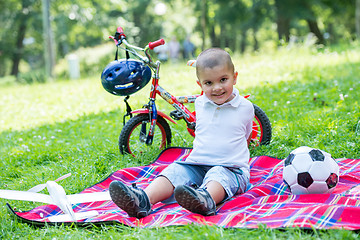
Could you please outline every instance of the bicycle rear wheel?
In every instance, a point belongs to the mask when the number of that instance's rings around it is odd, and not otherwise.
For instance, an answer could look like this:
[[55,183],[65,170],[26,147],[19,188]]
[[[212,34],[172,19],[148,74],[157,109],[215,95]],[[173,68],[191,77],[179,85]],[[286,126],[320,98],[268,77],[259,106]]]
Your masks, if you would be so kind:
[[270,143],[272,134],[271,124],[269,119],[263,110],[255,104],[253,104],[254,108],[255,116],[253,122],[253,129],[251,135],[251,139],[250,146],[251,146],[255,147],[261,145],[266,145]]
[[150,122],[150,118],[148,114],[140,114],[131,118],[125,125],[121,131],[119,138],[119,149],[121,154],[130,154],[136,157],[152,148],[157,149],[163,149],[171,144],[171,130],[168,124],[164,118],[158,116],[156,126],[154,132],[154,136],[152,144],[148,145],[145,143],[151,123]]

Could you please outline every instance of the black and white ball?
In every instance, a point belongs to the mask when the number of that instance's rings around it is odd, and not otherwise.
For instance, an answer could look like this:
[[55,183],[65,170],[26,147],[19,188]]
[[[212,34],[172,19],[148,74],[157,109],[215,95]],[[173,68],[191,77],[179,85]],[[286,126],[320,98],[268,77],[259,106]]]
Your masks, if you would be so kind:
[[331,193],[336,186],[339,180],[339,167],[335,160],[331,156],[330,154],[321,150],[303,146],[292,151],[284,161],[283,179],[290,189],[292,193],[296,195],[301,194],[320,194]]

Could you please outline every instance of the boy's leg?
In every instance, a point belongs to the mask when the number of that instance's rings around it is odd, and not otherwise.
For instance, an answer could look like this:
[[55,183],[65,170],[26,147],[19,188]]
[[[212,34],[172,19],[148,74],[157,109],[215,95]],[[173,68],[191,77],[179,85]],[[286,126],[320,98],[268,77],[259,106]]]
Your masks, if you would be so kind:
[[[214,200],[218,203],[232,197],[236,194],[245,192],[247,188],[249,181],[248,173],[238,168],[229,168],[221,166],[215,166],[208,171],[204,179],[203,184],[199,187],[207,188]],[[225,192],[225,195],[223,195],[219,192],[216,192],[216,186],[214,189],[215,191],[212,190],[213,184],[220,184]]]
[[[208,181],[199,188],[197,189],[184,185],[176,187],[174,193],[175,193],[175,197],[179,205],[192,212],[201,214],[205,216],[212,215],[216,214],[216,204],[224,200],[226,196],[226,192],[222,185],[214,179],[210,179],[212,180]],[[214,167],[207,172],[205,176],[210,172],[212,172],[218,168]]]
[[164,200],[172,196],[174,189],[173,182],[178,185],[182,184],[193,183],[200,185],[203,177],[201,174],[196,175],[195,180],[191,180],[196,171],[194,173],[191,166],[173,163],[168,166],[145,190],[140,189],[136,187],[127,187],[124,183],[117,181],[113,181],[109,186],[110,195],[114,203],[120,208],[127,212],[129,216],[140,218],[147,216],[151,211],[151,205]]
[[211,181],[206,184],[206,189],[209,193],[212,198],[216,204],[217,204],[224,200],[226,196],[226,193],[223,187],[219,182],[215,181]]
[[110,183],[109,190],[112,200],[118,207],[127,212],[129,216],[134,217],[141,218],[146,216],[150,214],[152,205],[171,196],[174,188],[168,179],[160,176],[153,181],[145,190],[145,191],[135,186],[130,187],[119,181],[114,181]]
[[192,212],[198,213],[206,216],[210,215],[214,215],[216,212],[216,205],[225,199],[226,193],[223,187],[219,182],[215,181],[211,181],[206,184],[205,188],[195,189],[185,185],[176,187],[175,192],[175,197],[179,205]]
[[175,192],[175,196],[179,205],[193,212],[202,214],[206,216],[215,214],[216,208],[216,204],[220,203],[226,197],[226,193],[223,187],[219,182],[215,181],[211,181],[206,184],[205,188],[194,189],[188,186],[180,186],[176,188]]
[[179,204],[190,211],[204,215],[210,215],[215,214],[216,208],[216,204],[221,202],[227,198],[231,197],[235,194],[239,192],[244,192],[248,181],[248,177],[244,176],[241,172],[233,171],[227,168],[219,166],[213,167],[206,173],[203,184],[197,189],[192,189],[186,186],[180,186],[175,188],[175,197]]
[[127,213],[131,217],[141,218],[146,216],[150,214],[151,210],[151,205],[148,197],[145,192],[141,189],[136,187],[136,185],[130,186],[125,185],[122,181],[111,181],[109,188],[109,192],[112,200],[116,205]]
[[205,188],[201,188],[195,189],[189,186],[183,185],[181,185],[176,187],[174,193],[175,193],[175,197],[179,205],[188,210],[192,212],[201,214],[205,216],[214,215],[215,215],[216,211],[216,204],[210,194]]
[[[202,166],[191,165],[179,163],[175,162],[171,164],[161,172],[158,178],[163,177],[167,179],[173,186],[172,190],[172,194],[175,187],[181,185],[194,186],[200,186],[206,173],[207,169],[206,167]],[[175,200],[174,193],[168,199],[159,200],[166,204],[171,203],[176,203],[176,198]]]
[[159,176],[145,188],[145,192],[149,198],[151,205],[169,198],[173,194],[174,188],[172,184],[167,178],[163,176]]

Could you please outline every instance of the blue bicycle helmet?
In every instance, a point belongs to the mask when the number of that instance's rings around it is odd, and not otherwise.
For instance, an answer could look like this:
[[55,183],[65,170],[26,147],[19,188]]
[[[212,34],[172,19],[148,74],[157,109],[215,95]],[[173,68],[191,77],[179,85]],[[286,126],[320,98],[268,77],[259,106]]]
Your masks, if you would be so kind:
[[116,60],[108,64],[104,69],[101,75],[101,81],[104,89],[111,93],[115,95],[126,96],[133,94],[141,89],[150,81],[151,77],[151,72],[150,68],[140,61],[131,59],[124,59],[120,60]]

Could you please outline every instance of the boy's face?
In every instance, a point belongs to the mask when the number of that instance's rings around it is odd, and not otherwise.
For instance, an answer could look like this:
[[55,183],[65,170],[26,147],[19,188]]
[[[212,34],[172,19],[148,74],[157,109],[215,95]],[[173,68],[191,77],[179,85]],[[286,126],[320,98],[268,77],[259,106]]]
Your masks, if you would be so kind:
[[234,72],[228,69],[227,65],[219,65],[212,68],[205,68],[198,72],[198,78],[197,82],[208,99],[219,105],[228,102],[234,98],[233,91],[233,87],[236,83],[237,79],[237,72]]

